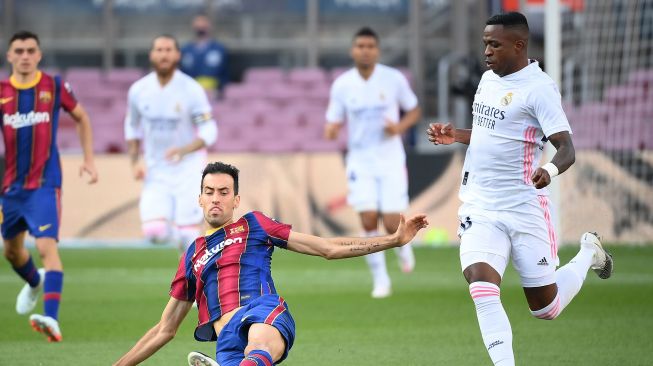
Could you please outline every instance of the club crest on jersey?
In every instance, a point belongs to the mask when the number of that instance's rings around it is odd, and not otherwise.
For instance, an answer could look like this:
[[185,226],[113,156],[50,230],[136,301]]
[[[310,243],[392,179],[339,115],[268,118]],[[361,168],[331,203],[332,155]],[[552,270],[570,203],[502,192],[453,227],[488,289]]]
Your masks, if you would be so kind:
[[49,91],[40,91],[38,97],[39,101],[42,103],[49,103],[52,99],[52,93]]
[[510,104],[512,100],[513,93],[512,92],[508,92],[502,99],[501,97],[500,103],[502,106],[506,106]]
[[240,225],[240,226],[233,228],[230,229],[230,231],[229,235],[232,235],[244,232],[245,230],[243,225]]

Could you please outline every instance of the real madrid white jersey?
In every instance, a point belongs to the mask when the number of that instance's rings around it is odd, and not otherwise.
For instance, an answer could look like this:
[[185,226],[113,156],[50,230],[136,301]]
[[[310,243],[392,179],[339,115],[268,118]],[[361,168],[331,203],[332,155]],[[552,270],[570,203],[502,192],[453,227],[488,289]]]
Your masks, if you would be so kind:
[[547,137],[562,131],[572,132],[561,105],[561,96],[553,80],[541,70],[537,62],[532,62],[526,67],[510,75],[500,77],[491,70],[484,73],[479,84],[472,107],[473,123],[470,144],[467,151],[461,178],[460,200],[490,210],[499,210],[508,209],[547,193],[546,189],[538,190],[532,184],[531,177],[538,166]]
[[417,99],[404,76],[396,69],[380,64],[376,64],[372,73],[367,80],[363,79],[357,69],[353,68],[338,77],[334,82],[331,88],[329,105],[326,114],[327,123],[341,123],[347,120],[349,159],[369,159],[370,164],[382,164],[396,162],[403,165],[405,161],[405,154],[400,135],[389,136],[384,133],[384,126],[388,120],[398,124],[400,117],[400,109],[406,111],[414,109],[417,105]]
[[[170,148],[185,146],[197,138],[196,125],[206,122],[214,123],[211,113],[211,108],[204,90],[194,79],[177,70],[170,81],[163,88],[158,81],[156,73],[152,72],[134,83],[130,88],[128,94],[128,109],[125,121],[125,139],[143,139],[144,156],[147,168],[147,174],[177,174],[185,167],[195,170],[204,164],[206,153],[204,148],[186,155],[180,162],[171,162],[166,159],[165,154]],[[198,175],[201,171],[192,173]]]

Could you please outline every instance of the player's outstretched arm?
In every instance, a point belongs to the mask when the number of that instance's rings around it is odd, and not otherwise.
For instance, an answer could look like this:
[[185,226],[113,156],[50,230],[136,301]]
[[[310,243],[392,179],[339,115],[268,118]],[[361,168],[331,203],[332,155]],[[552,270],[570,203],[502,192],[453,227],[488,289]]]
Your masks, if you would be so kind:
[[98,182],[98,174],[94,162],[93,145],[92,128],[90,123],[90,119],[84,108],[78,103],[77,105],[70,113],[77,123],[77,132],[80,137],[80,141],[83,151],[84,160],[80,169],[80,176],[85,173],[89,175],[89,185]]
[[191,302],[170,298],[170,299],[164,310],[160,321],[152,328],[124,355],[113,365],[120,366],[137,365],[151,356],[167,343],[174,337],[182,322],[192,306]]
[[428,137],[428,140],[436,145],[448,145],[457,142],[469,145],[471,136],[471,129],[457,129],[450,123],[445,124],[441,123],[431,123],[427,129],[426,133]]
[[287,249],[300,253],[311,255],[320,256],[326,259],[339,259],[360,256],[404,245],[411,241],[416,236],[417,232],[429,224],[424,213],[410,217],[407,221],[402,214],[399,226],[396,232],[390,235],[376,237],[362,238],[348,237],[324,238],[302,233],[291,231],[288,242]]
[[570,135],[568,131],[563,131],[551,135],[548,139],[549,139],[556,149],[556,153],[550,162],[537,169],[532,176],[532,182],[536,188],[543,188],[549,185],[553,177],[567,170],[575,161],[575,149]]

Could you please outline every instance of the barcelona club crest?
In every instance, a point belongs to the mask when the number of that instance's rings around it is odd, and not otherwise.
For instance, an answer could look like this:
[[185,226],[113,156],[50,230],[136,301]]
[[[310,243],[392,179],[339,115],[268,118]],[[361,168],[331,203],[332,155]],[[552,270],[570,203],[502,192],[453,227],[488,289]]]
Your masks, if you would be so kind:
[[38,97],[39,101],[42,103],[49,103],[52,99],[52,93],[49,91],[40,91]]
[[506,106],[510,104],[512,100],[513,93],[512,92],[508,92],[502,99],[501,97],[500,103],[502,106]]
[[240,225],[242,226],[240,226],[233,228],[230,229],[230,233],[228,234],[232,235],[244,232],[245,231],[244,226]]

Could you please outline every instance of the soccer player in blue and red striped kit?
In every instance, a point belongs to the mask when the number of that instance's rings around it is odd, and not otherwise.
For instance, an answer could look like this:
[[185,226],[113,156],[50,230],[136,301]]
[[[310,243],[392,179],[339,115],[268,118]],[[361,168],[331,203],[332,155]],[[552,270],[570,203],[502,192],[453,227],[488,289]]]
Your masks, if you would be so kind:
[[[16,309],[19,314],[27,314],[33,310],[42,290],[44,303],[44,314],[31,314],[30,321],[32,327],[45,335],[50,342],[62,341],[62,336],[58,321],[59,306],[63,284],[63,269],[57,246],[61,210],[60,203],[62,175],[58,149],[56,145],[59,111],[61,107],[77,121],[84,157],[79,174],[86,173],[90,176],[89,183],[97,182],[97,173],[94,163],[92,147],[92,134],[89,117],[73,95],[70,87],[57,76],[51,76],[39,71],[38,66],[42,56],[38,36],[32,32],[23,31],[15,34],[10,38],[7,59],[12,66],[12,74],[9,80],[0,82],[0,111],[5,148],[6,170],[2,185],[3,199],[2,213],[4,218],[1,228],[4,241],[4,254],[16,273],[27,283],[17,297]],[[25,232],[33,235],[44,269],[37,269],[28,250],[24,246]]]
[[238,178],[239,170],[231,165],[217,162],[208,164],[203,172],[199,202],[209,231],[190,245],[180,261],[177,272],[172,282],[169,301],[159,322],[152,328],[123,356],[117,361],[115,365],[135,365],[148,358],[172,339],[195,300],[197,304],[199,321],[194,336],[199,341],[217,341],[216,359],[220,366],[268,366],[279,363],[286,358],[295,338],[295,324],[285,300],[277,293],[271,274],[272,251],[277,247],[304,254],[333,259],[353,257],[404,245],[428,224],[425,215],[416,215],[406,220],[402,215],[400,225],[394,234],[381,237],[359,238],[323,238],[293,231],[289,225],[278,222],[259,212],[250,212],[235,220],[233,215],[240,202]]

